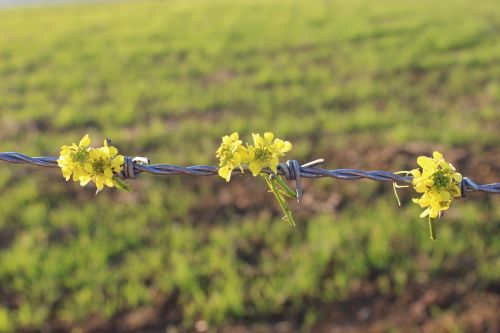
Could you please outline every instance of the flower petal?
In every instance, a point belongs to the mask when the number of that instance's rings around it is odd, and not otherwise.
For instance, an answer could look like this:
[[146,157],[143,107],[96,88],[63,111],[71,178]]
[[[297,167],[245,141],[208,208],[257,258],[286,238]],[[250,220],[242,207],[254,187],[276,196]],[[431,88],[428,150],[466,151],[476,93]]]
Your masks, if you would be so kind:
[[439,195],[441,199],[441,201],[446,201],[450,200],[450,196],[451,197],[449,192],[447,191],[441,191],[440,190]]
[[454,173],[453,172],[452,177],[456,182],[461,182],[463,178],[461,174],[459,173]]
[[105,177],[109,179],[113,177],[113,173],[111,169],[110,168],[106,168],[104,171],[104,173]]
[[285,153],[291,150],[292,149],[292,145],[291,142],[287,141],[285,141],[284,144],[283,148],[281,150],[282,153]]
[[234,132],[234,134],[233,132],[229,138],[233,141],[239,140],[239,134],[238,132]]
[[423,211],[420,215],[420,218],[423,218],[429,215],[430,208],[427,208],[427,209]]
[[83,186],[87,185],[90,182],[91,178],[90,176],[82,176],[78,179],[80,180],[80,185]]
[[114,183],[113,179],[109,178],[108,177],[105,181],[106,186],[111,187],[115,186],[114,185]]
[[264,139],[270,143],[272,142],[274,138],[274,134],[271,132],[268,132],[264,133]]
[[257,176],[260,172],[262,170],[262,166],[258,163],[256,162],[252,162],[249,164],[249,168],[253,175],[253,176]]
[[419,156],[417,159],[417,164],[423,168],[425,169],[431,167],[433,167],[433,161],[429,157],[423,156]]
[[443,155],[439,152],[438,151],[434,151],[433,154],[434,161],[435,160],[441,160],[443,159]]
[[218,171],[219,176],[225,179],[228,183],[230,180],[232,169],[229,167],[231,166],[225,166],[221,168]]
[[90,145],[91,141],[91,140],[88,134],[87,134],[80,140],[79,145],[81,147],[86,147]]
[[414,169],[410,171],[410,172],[414,178],[417,178],[421,176],[421,173],[419,169]]

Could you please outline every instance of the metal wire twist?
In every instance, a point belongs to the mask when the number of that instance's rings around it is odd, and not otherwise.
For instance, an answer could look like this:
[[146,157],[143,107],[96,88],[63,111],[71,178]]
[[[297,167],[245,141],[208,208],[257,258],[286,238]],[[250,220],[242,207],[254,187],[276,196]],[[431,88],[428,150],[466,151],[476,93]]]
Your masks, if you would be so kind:
[[[380,182],[391,182],[411,184],[412,176],[403,176],[387,171],[364,171],[353,169],[341,169],[331,170],[316,167],[324,161],[320,159],[301,165],[295,160],[290,160],[285,163],[281,163],[278,167],[278,174],[296,182],[297,200],[302,196],[301,178],[317,178],[328,177],[346,180],[351,180],[368,179]],[[216,175],[219,168],[215,166],[201,165],[187,166],[187,167],[165,164],[149,164],[149,159],[142,157],[125,157],[125,162],[120,173],[120,177],[124,179],[135,179],[142,173],[165,176],[179,175],[206,176]],[[15,152],[0,152],[0,161],[13,164],[30,164],[42,167],[54,168],[58,166],[57,161],[57,157],[31,157]],[[464,177],[461,183],[462,197],[468,192],[482,192],[500,194],[500,183],[483,184],[479,184],[467,177]],[[263,169],[261,173],[274,174],[270,169]],[[243,173],[239,170],[234,170],[232,174],[239,175]],[[248,168],[244,167],[243,170],[248,172]]]

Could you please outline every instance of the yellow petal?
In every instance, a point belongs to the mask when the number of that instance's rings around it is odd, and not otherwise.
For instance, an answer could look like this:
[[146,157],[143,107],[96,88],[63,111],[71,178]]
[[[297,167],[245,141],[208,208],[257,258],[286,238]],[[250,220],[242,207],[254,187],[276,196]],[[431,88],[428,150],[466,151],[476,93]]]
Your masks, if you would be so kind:
[[258,163],[256,162],[252,162],[249,164],[249,168],[253,175],[253,176],[257,176],[260,172],[262,170],[262,166]]
[[462,176],[460,173],[454,173],[453,172],[452,177],[456,182],[461,182],[463,177]]
[[67,181],[70,179],[72,172],[72,168],[68,167],[63,167],[62,170],[63,177],[65,177]]
[[441,201],[446,201],[450,200],[450,193],[447,191],[441,191],[440,190],[439,195],[441,199]]
[[229,166],[225,166],[221,168],[218,171],[219,176],[225,179],[228,183],[230,180],[232,170],[231,169]]
[[424,180],[423,184],[428,187],[432,187],[434,185],[434,181],[431,179],[428,179]]
[[248,154],[248,159],[250,160],[254,160],[255,158],[255,147],[251,146],[249,146],[247,150]]
[[432,201],[430,197],[429,196],[424,194],[420,199],[419,202],[420,205],[424,207],[430,205]]
[[80,180],[80,185],[83,186],[87,185],[88,183],[91,179],[91,177],[89,176],[81,176],[79,180]]
[[439,215],[440,209],[435,207],[436,206],[431,206],[429,209],[429,216],[432,218],[437,218]]
[[433,158],[436,160],[441,160],[443,159],[443,155],[439,152],[438,151],[434,151],[433,154]]
[[105,178],[99,175],[97,177],[96,175],[95,181],[96,185],[99,190],[102,190],[104,186],[104,184]]
[[269,167],[273,170],[274,173],[277,173],[276,167],[278,166],[279,162],[279,158],[277,156],[273,156],[269,163]]
[[233,155],[233,159],[230,161],[236,166],[234,167],[238,167],[241,163],[241,157],[239,153],[234,153]]
[[93,160],[98,158],[101,157],[101,151],[97,149],[91,149],[89,152],[89,159]]
[[432,166],[425,168],[422,171],[422,175],[421,177],[425,179],[430,179],[434,174],[437,170],[433,165]]
[[265,133],[264,134],[264,139],[269,142],[273,142],[272,141],[274,138],[274,134],[271,132],[267,132]]
[[279,150],[281,150],[282,149],[284,145],[284,141],[280,139],[276,138],[278,139],[275,139],[273,143],[273,147]]
[[425,186],[425,184],[421,182],[416,185],[415,186],[415,190],[419,193],[423,193],[427,190],[427,186]]
[[107,146],[99,148],[100,150],[103,154],[104,155],[106,156],[104,157],[108,157],[110,154],[110,147]]
[[106,186],[111,187],[115,186],[114,185],[114,183],[113,179],[107,178],[105,181]]
[[117,161],[115,162],[120,165],[124,164],[124,156],[122,155],[117,155],[114,159],[113,161]]
[[104,171],[104,174],[107,179],[108,177],[108,179],[113,177],[113,173],[111,169],[110,168],[106,168]]
[[109,156],[111,157],[115,157],[113,156],[117,155],[118,151],[116,147],[112,146],[110,146],[109,149]]
[[240,164],[248,164],[249,160],[249,154],[248,149],[242,146],[240,146],[239,148],[238,146],[238,151],[237,151],[241,158]]
[[89,146],[91,142],[91,140],[88,134],[87,134],[80,140],[79,145],[79,146],[84,147]]
[[425,217],[429,215],[429,210],[430,210],[428,207],[427,209],[423,211],[420,215],[420,219],[421,218]]
[[443,160],[439,162],[439,167],[440,165],[441,169],[446,171],[453,170],[453,169],[452,165],[448,163]]
[[429,157],[423,156],[419,156],[417,159],[417,164],[421,166],[421,167],[425,169],[431,167],[433,167],[433,161]]
[[292,145],[291,142],[287,141],[284,142],[284,146],[281,150],[282,154],[283,153],[290,151],[292,149]]
[[257,145],[260,137],[260,135],[255,133],[252,133],[252,138],[254,142],[255,145]]

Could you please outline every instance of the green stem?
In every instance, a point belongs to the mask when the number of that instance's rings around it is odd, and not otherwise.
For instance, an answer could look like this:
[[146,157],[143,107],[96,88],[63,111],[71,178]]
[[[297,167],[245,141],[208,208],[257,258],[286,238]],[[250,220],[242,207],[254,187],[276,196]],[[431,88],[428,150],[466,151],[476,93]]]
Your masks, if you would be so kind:
[[287,195],[291,197],[296,197],[296,195],[297,195],[295,191],[289,187],[289,186],[280,176],[276,175],[274,179],[277,181],[277,185],[280,185],[281,188],[286,194]]
[[278,184],[275,179],[269,179],[269,177],[265,176],[264,177],[269,187],[271,192],[275,195],[277,202],[285,216],[284,215],[284,220],[288,221],[291,225],[295,226],[295,222],[293,218],[292,213],[289,208],[288,205],[285,200],[280,193],[280,192],[277,185]]
[[436,241],[436,237],[434,225],[434,219],[433,219],[429,217],[429,227],[430,239],[434,241],[435,239]]
[[123,181],[119,178],[117,176],[113,176],[113,181],[115,182],[115,186],[119,189],[124,190],[128,192],[130,192],[130,187],[128,183],[124,181]]

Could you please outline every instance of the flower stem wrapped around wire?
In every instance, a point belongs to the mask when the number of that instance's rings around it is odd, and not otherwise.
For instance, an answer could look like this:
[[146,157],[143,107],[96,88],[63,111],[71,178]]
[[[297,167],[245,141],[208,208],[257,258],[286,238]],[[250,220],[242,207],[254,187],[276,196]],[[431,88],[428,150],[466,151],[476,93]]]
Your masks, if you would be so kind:
[[[238,168],[242,173],[244,170],[243,166],[247,166],[254,176],[263,175],[270,190],[274,195],[284,215],[283,219],[295,226],[294,219],[286,201],[285,197],[295,197],[296,194],[277,173],[277,168],[279,164],[279,157],[284,156],[286,152],[290,151],[292,147],[291,143],[274,137],[273,133],[267,132],[263,135],[252,133],[253,144],[242,145],[242,141],[239,138],[239,134],[236,132],[228,136],[223,136],[221,145],[216,152],[216,156],[220,161],[218,174],[227,181],[229,181],[233,170]],[[268,168],[274,173],[269,176],[260,172],[265,168]]]

